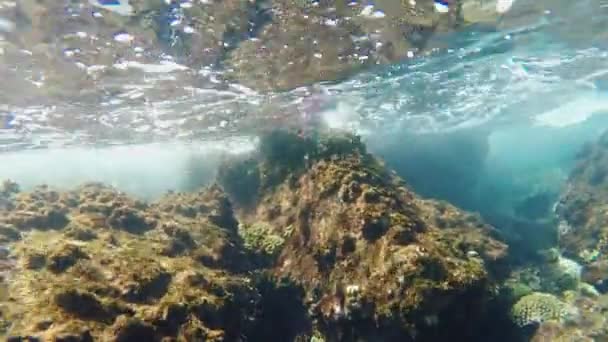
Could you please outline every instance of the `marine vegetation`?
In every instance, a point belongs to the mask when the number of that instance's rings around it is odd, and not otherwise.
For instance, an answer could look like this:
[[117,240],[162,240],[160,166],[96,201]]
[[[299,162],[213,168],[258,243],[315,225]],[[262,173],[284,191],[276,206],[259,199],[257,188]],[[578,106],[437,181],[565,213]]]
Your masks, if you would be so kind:
[[[493,238],[495,232],[477,216],[465,213],[448,204],[419,198],[395,174],[384,167],[381,161],[368,154],[364,146],[355,135],[321,136],[316,139],[276,132],[263,138],[259,152],[249,157],[245,166],[258,165],[260,178],[252,183],[260,185],[255,204],[235,208],[244,223],[243,230],[254,228],[250,235],[260,230],[258,222],[265,222],[263,230],[272,229],[266,236],[280,236],[285,240],[267,272],[280,279],[287,278],[303,287],[310,307],[312,324],[330,340],[385,338],[440,338],[455,333],[463,338],[471,336],[477,327],[476,319],[482,319],[486,304],[490,297],[492,284],[503,275],[507,246]],[[285,156],[280,154],[286,140],[292,145]],[[239,194],[227,192],[237,203]]]
[[552,294],[535,292],[523,297],[514,305],[512,311],[515,321],[521,325],[532,324],[537,326],[530,335],[530,341],[602,341],[608,339],[608,324],[605,313],[608,308],[608,263],[606,237],[608,233],[605,214],[608,207],[607,185],[608,155],[608,133],[604,133],[598,141],[583,148],[578,156],[578,165],[572,170],[565,190],[556,206],[556,212],[559,222],[557,226],[559,234],[559,250],[553,249],[547,251],[541,271],[537,273],[537,282],[527,281],[522,282]]
[[586,146],[579,156],[579,164],[575,167],[570,176],[567,189],[562,196],[557,208],[560,221],[560,247],[565,255],[575,259],[583,265],[583,279],[596,286],[599,291],[604,292],[608,291],[608,283],[604,284],[608,277],[608,230],[608,217],[605,213],[608,207],[608,148],[608,133],[604,133],[597,143]]
[[229,185],[234,178],[220,172],[218,184],[193,193],[170,193],[153,203],[139,201],[103,184],[87,184],[64,193],[44,186],[7,197],[10,204],[0,212],[0,233],[8,253],[3,253],[5,297],[0,298],[3,333],[14,340],[31,337],[47,340],[90,340],[239,341],[304,341],[309,340],[340,341],[362,339],[421,341],[478,338],[498,284],[508,272],[506,245],[495,238],[495,231],[477,216],[462,211],[446,203],[422,199],[380,161],[368,153],[358,137],[350,135],[303,137],[286,133],[270,133],[262,138],[258,152],[223,167],[230,175],[246,175],[255,195],[244,202],[242,189]]
[[62,193],[43,187],[15,196],[14,210],[4,211],[0,217],[3,227],[20,231],[22,238],[17,238],[8,230],[3,231],[11,252],[7,259],[12,261],[9,280],[5,282],[10,299],[2,298],[2,316],[4,333],[11,338],[34,336],[43,340],[115,340],[119,341],[158,340],[164,337],[173,337],[182,340],[234,340],[250,328],[259,294],[246,277],[238,274],[239,268],[246,267],[246,259],[241,257],[234,217],[226,198],[218,188],[210,188],[194,194],[171,194],[152,204],[143,203],[128,197],[113,188],[98,184],[88,184],[71,191]]

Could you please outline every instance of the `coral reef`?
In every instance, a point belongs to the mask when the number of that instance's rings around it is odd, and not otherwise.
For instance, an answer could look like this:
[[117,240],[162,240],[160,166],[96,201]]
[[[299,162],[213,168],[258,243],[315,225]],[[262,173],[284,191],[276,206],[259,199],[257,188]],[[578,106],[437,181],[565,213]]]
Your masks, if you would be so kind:
[[519,323],[532,323],[536,326],[530,333],[527,340],[536,342],[549,341],[603,341],[608,339],[608,323],[605,313],[608,308],[608,296],[604,295],[591,294],[583,290],[580,291],[567,291],[559,298],[549,294],[535,293],[521,299],[514,308],[513,313],[517,312]]
[[597,143],[585,147],[579,155],[580,161],[571,174],[568,182],[568,186],[556,208],[560,221],[560,246],[566,256],[573,258],[583,264],[583,278],[590,282],[602,291],[608,290],[604,284],[608,277],[607,267],[603,267],[608,261],[608,224],[606,212],[608,208],[608,149],[608,133],[604,133]]
[[[471,337],[492,293],[492,284],[503,272],[506,245],[492,238],[493,230],[474,215],[464,213],[446,203],[421,199],[411,192],[399,178],[368,153],[358,138],[350,135],[321,137],[317,140],[276,132],[262,139],[260,152],[239,164],[249,168],[256,165],[258,178],[251,183],[257,185],[256,200],[251,204],[236,208],[245,231],[260,222],[268,223],[255,231],[272,229],[267,235],[281,236],[285,240],[269,271],[274,277],[290,279],[304,288],[314,324],[330,340],[342,340],[379,338],[428,339],[451,336]],[[227,192],[238,203],[241,192]],[[285,140],[292,145],[285,150]]]
[[520,274],[521,286],[529,285],[536,291],[552,292],[551,294],[535,292],[522,297],[513,307],[514,318],[520,326],[532,323],[538,325],[530,335],[530,341],[602,341],[608,339],[608,332],[605,312],[608,308],[608,262],[606,241],[608,236],[606,213],[608,205],[606,169],[608,171],[608,133],[604,133],[598,142],[585,146],[578,155],[578,164],[572,171],[566,188],[555,208],[558,219],[559,245],[560,251],[553,249],[543,252],[544,259],[536,273],[537,282],[527,281]]

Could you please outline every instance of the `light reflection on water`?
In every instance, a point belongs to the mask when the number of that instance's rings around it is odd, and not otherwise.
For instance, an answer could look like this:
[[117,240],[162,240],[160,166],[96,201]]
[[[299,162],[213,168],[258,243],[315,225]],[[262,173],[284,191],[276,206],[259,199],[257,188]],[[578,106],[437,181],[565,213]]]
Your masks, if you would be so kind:
[[[341,82],[317,85],[315,98],[304,100],[310,102],[318,101],[332,125],[369,131],[375,129],[405,129],[417,131],[440,131],[501,121],[524,120],[540,115],[548,123],[546,113],[583,98],[595,97],[596,111],[604,107],[604,97],[592,95],[605,88],[608,65],[605,34],[597,29],[605,20],[601,1],[584,1],[585,6],[558,3],[536,4],[520,0],[519,17],[499,23],[500,31],[472,28],[456,35],[438,36],[430,43],[441,47],[432,57],[416,59],[387,67],[379,67]],[[309,124],[302,116],[301,97],[310,95],[306,89],[298,89],[287,93],[263,94],[223,80],[221,72],[206,68],[194,71],[162,53],[150,52],[142,63],[125,57],[105,65],[82,65],[78,73],[68,68],[62,69],[62,64],[43,60],[27,51],[5,48],[3,57],[6,62],[0,71],[5,81],[2,87],[0,115],[12,118],[0,132],[1,150],[62,145],[106,144],[178,140],[188,141],[249,134],[270,126],[296,126]],[[119,41],[115,49],[124,50]]]

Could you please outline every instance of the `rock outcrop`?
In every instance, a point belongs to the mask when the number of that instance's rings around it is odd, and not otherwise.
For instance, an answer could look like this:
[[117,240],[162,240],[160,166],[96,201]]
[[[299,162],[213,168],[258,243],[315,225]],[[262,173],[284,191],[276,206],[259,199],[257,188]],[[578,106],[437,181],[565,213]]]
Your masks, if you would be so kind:
[[141,202],[102,184],[87,184],[71,191],[59,192],[43,186],[23,193],[12,183],[6,183],[2,196],[7,205],[0,208],[0,233],[5,252],[1,253],[4,297],[0,296],[1,327],[9,339],[153,341],[242,341],[297,341],[322,338],[327,341],[347,341],[361,339],[402,340],[475,339],[498,281],[505,273],[506,245],[495,239],[493,229],[476,216],[462,212],[449,204],[420,198],[370,153],[355,135],[304,137],[283,132],[272,132],[262,138],[257,153],[228,163],[220,169],[217,184],[195,193],[170,193],[153,203]]
[[12,200],[14,207],[1,213],[0,220],[10,253],[6,258],[13,261],[4,281],[8,298],[2,298],[2,319],[7,337],[15,339],[31,336],[43,340],[68,340],[83,341],[104,340],[127,341],[152,341],[170,337],[185,340],[233,341],[250,328],[260,296],[248,277],[239,274],[247,259],[240,255],[236,224],[229,202],[219,189],[211,188],[199,193],[167,195],[157,203],[147,204],[133,199],[111,188],[98,184],[89,184],[69,192],[59,192],[42,187],[28,193],[19,193]]
[[556,208],[559,216],[560,246],[564,253],[585,265],[583,277],[605,291],[603,282],[608,279],[608,273],[602,265],[608,262],[608,217],[606,213],[608,206],[608,134],[604,134],[597,143],[585,147],[580,153],[580,161],[571,173],[566,190]]
[[315,325],[331,340],[348,340],[382,338],[431,339],[457,335],[463,338],[472,337],[490,296],[495,279],[500,276],[507,248],[504,244],[492,238],[493,230],[474,215],[465,213],[448,204],[419,198],[393,173],[384,168],[381,162],[366,152],[364,145],[354,136],[332,137],[314,145],[311,140],[282,133],[274,133],[262,140],[260,154],[240,163],[240,169],[233,164],[220,172],[220,180],[227,182],[239,175],[250,175],[248,182],[229,192],[236,203],[243,222],[259,232],[265,226],[264,235],[268,241],[281,241],[279,252],[275,252],[268,271],[278,279],[287,278],[304,288]]

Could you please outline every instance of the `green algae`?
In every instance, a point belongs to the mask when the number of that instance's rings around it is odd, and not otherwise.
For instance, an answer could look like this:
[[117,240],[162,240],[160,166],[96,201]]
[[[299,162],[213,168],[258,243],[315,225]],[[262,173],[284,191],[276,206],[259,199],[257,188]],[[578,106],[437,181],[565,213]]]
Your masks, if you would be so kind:
[[274,233],[274,227],[262,222],[257,222],[250,225],[241,225],[239,228],[239,233],[244,242],[244,247],[256,252],[272,258],[277,256],[280,252],[285,242],[285,238],[282,236]]

